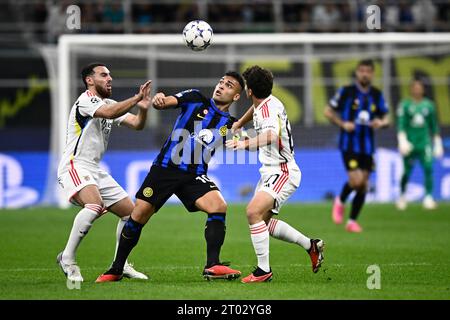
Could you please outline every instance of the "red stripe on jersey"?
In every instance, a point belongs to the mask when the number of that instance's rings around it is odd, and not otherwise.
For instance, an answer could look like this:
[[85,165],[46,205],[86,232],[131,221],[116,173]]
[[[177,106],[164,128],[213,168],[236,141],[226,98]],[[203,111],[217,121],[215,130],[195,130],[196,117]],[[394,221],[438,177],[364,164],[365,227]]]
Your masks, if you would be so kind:
[[261,111],[262,109],[262,114],[263,118],[268,118],[270,116],[268,107],[267,102],[262,106]]

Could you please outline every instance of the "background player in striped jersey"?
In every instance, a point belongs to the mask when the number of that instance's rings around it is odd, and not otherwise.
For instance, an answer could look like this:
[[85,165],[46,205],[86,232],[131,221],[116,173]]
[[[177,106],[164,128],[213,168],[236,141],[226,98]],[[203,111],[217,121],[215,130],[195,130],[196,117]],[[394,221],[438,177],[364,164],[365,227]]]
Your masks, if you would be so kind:
[[344,204],[351,192],[355,190],[356,194],[353,200],[349,219],[346,225],[346,230],[350,232],[361,232],[362,228],[356,221],[364,203],[367,192],[370,172],[374,171],[374,162],[373,155],[375,151],[374,140],[374,129],[378,129],[389,125],[388,108],[381,91],[371,85],[374,74],[374,65],[372,60],[363,60],[358,63],[355,74],[357,78],[353,84],[340,88],[331,100],[325,110],[325,116],[340,128],[339,148],[341,151],[344,163],[348,176],[348,180],[344,185],[339,196],[335,198],[332,211],[333,221],[337,224],[342,224],[344,215]]
[[313,272],[317,272],[323,260],[323,250],[324,242],[320,239],[310,239],[283,221],[272,218],[273,214],[278,215],[280,208],[295,191],[299,187],[301,179],[301,172],[294,159],[294,148],[290,125],[284,105],[275,96],[271,95],[273,84],[273,76],[271,72],[258,66],[253,66],[244,71],[243,76],[246,81],[246,93],[253,103],[246,113],[233,125],[233,130],[238,130],[251,120],[257,133],[256,137],[240,141],[233,139],[226,142],[227,147],[237,150],[242,149],[259,150],[259,159],[262,164],[260,171],[261,177],[256,187],[254,196],[248,205],[246,212],[251,234],[251,239],[257,256],[258,266],[253,272],[241,281],[245,283],[270,281],[272,277],[272,272],[269,261],[269,235],[275,238],[300,245],[309,253],[312,263]]
[[239,73],[233,72],[227,72],[219,81],[214,90],[212,98],[206,98],[198,90],[190,89],[168,97],[163,93],[156,94],[153,99],[153,106],[157,109],[180,108],[180,113],[174,125],[172,132],[161,149],[141,187],[136,194],[136,206],[130,218],[123,229],[116,258],[111,268],[106,272],[98,277],[97,282],[117,281],[122,278],[123,268],[127,257],[138,241],[143,227],[154,213],[158,211],[170,197],[174,194],[180,199],[189,212],[200,211],[207,213],[207,219],[204,234],[207,246],[207,258],[203,273],[204,277],[208,279],[224,278],[233,279],[240,276],[240,271],[232,269],[222,263],[219,258],[225,235],[225,220],[227,205],[215,183],[207,177],[208,162],[215,152],[215,148],[224,144],[226,135],[235,120],[228,112],[229,106],[240,98],[240,94],[244,86],[244,81]]
[[[120,232],[132,211],[134,206],[130,198],[120,185],[106,172],[100,168],[99,162],[106,151],[112,125],[124,125],[133,129],[140,130],[144,127],[150,102],[151,80],[141,85],[137,94],[126,100],[118,102],[108,98],[112,95],[112,79],[110,71],[103,63],[93,63],[83,68],[81,74],[86,91],[82,93],[72,107],[69,117],[67,128],[66,146],[58,170],[58,181],[69,201],[82,207],[75,218],[66,247],[57,257],[57,262],[70,281],[84,281],[76,262],[76,251],[80,243],[91,227],[94,221],[108,210],[120,217],[117,229],[117,249]],[[147,279],[147,276],[135,270],[127,263],[125,269],[126,276],[132,278]],[[127,112],[136,105],[140,108],[137,115]]]
[[407,200],[405,196],[406,187],[415,161],[418,159],[424,171],[425,181],[425,196],[423,200],[423,207],[426,209],[435,209],[437,205],[432,195],[433,183],[433,156],[439,158],[443,156],[443,147],[436,116],[436,110],[433,102],[424,96],[425,91],[423,82],[419,79],[414,79],[411,84],[411,97],[401,101],[397,110],[398,122],[397,120],[398,140],[399,150],[403,157],[403,172],[400,185],[400,196],[396,204],[398,209],[403,210],[407,208]]

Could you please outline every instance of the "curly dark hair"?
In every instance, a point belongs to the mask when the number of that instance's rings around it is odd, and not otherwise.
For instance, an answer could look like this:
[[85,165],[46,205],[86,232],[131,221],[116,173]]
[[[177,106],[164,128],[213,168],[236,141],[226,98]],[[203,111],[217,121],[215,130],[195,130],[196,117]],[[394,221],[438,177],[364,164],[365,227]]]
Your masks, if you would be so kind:
[[252,90],[254,96],[259,99],[263,99],[267,97],[271,94],[273,86],[273,74],[268,70],[256,65],[248,68],[243,72],[243,76],[246,81],[247,88]]

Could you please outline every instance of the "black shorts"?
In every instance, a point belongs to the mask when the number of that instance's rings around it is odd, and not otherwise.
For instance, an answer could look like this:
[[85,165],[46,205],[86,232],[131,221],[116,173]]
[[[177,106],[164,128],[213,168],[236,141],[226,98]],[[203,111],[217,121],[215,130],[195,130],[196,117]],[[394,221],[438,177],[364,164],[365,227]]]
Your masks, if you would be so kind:
[[206,174],[199,175],[178,169],[169,167],[167,168],[156,165],[153,165],[150,170],[140,188],[136,194],[136,198],[143,200],[151,204],[155,207],[155,213],[159,210],[170,197],[174,194],[181,200],[186,209],[190,212],[200,211],[195,205],[196,200],[212,190],[219,190],[217,186],[208,178]]
[[347,171],[355,170],[359,169],[361,170],[365,170],[370,172],[374,171],[375,167],[375,163],[372,155],[360,154],[349,152],[342,152],[342,156],[345,167]]

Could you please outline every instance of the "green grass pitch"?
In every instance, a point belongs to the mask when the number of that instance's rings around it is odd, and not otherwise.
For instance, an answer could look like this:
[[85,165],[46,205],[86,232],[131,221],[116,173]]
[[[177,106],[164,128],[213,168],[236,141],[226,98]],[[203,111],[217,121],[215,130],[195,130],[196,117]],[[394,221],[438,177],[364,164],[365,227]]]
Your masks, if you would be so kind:
[[[248,285],[235,281],[218,280],[209,282],[204,280],[201,275],[205,260],[205,243],[203,233],[205,218],[203,213],[187,213],[182,206],[166,206],[154,216],[144,229],[139,243],[132,253],[130,259],[137,269],[150,275],[149,281],[125,279],[117,283],[94,284],[95,278],[109,267],[114,249],[117,218],[109,213],[96,222],[80,247],[77,260],[85,280],[79,289],[68,289],[66,280],[55,261],[56,255],[64,247],[77,209],[62,210],[51,208],[43,208],[0,211],[0,299],[165,299],[169,300],[238,299],[266,300],[281,299],[448,299],[450,295],[450,204],[442,204],[433,212],[424,211],[419,205],[411,205],[406,212],[397,212],[393,205],[365,205],[360,221],[365,230],[362,234],[350,234],[332,223],[330,216],[330,204],[293,204],[284,206],[279,217],[311,237],[321,237],[326,241],[324,265],[316,275],[312,273],[308,255],[298,246],[271,239],[270,256],[274,277],[272,282]],[[249,234],[243,206],[231,205],[227,215],[227,234],[220,258],[232,261],[232,267],[240,269],[244,276],[251,272],[256,260]],[[367,289],[369,265],[379,265],[381,289]]]

